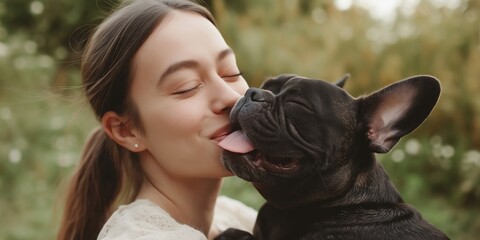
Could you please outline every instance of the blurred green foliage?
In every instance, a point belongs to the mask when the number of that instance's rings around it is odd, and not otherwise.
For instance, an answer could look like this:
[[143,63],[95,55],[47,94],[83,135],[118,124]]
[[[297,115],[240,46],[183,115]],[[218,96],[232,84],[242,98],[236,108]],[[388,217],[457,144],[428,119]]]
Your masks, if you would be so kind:
[[[407,202],[417,207],[427,219],[450,235],[451,239],[470,240],[480,235],[480,220],[477,216],[480,212],[480,108],[480,0],[456,0],[456,6],[440,3],[449,1],[426,0],[418,1],[414,9],[398,8],[396,20],[387,22],[372,18],[364,8],[354,5],[347,9],[339,10],[335,1],[315,0],[272,0],[260,1],[204,0],[205,4],[211,9],[226,40],[236,52],[238,63],[251,86],[259,86],[266,77],[288,72],[333,81],[348,72],[353,75],[345,87],[354,97],[371,92],[385,85],[415,74],[430,74],[439,78],[443,87],[441,99],[427,121],[418,129],[400,142],[390,153],[378,156]],[[53,239],[58,224],[63,181],[67,179],[79,157],[85,137],[97,123],[80,93],[79,54],[89,32],[118,1],[112,0],[81,1],[65,0],[0,0],[0,127],[0,212],[7,217],[0,219],[0,239]],[[226,179],[222,193],[239,199],[257,209],[264,201],[248,183],[233,177]]]

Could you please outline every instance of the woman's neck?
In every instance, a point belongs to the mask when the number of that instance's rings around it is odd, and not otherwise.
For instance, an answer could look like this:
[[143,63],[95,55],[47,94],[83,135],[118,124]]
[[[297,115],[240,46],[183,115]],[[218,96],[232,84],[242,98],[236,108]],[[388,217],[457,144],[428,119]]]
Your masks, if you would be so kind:
[[221,186],[221,178],[186,179],[184,178],[173,177],[163,173],[159,169],[145,168],[143,169],[150,169],[145,171],[145,178],[136,199],[147,199],[157,204],[170,214],[177,222],[188,225],[202,232],[207,236],[212,223],[214,207],[216,202],[217,196]]

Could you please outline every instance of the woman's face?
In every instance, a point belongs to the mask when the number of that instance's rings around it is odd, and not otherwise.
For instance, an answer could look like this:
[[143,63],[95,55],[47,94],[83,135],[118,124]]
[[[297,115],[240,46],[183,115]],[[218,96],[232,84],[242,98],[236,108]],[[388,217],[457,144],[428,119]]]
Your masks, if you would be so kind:
[[220,160],[221,150],[216,144],[229,132],[229,111],[239,97],[244,94],[248,87],[237,66],[235,56],[215,26],[205,18],[197,14],[177,11],[172,11],[159,25],[135,55],[133,67],[134,74],[131,91],[131,97],[138,110],[144,131],[141,142],[147,149],[139,154],[144,159],[153,159],[160,169],[170,175],[180,177],[191,177],[214,178],[230,175],[224,168]]

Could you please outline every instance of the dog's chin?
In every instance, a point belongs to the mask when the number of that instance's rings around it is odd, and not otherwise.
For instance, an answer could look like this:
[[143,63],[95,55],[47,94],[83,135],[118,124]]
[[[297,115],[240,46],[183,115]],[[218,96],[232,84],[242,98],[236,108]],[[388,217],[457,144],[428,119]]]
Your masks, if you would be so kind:
[[227,151],[223,152],[222,159],[226,168],[237,176],[245,180],[252,182],[269,182],[272,177],[279,178],[287,177],[293,175],[301,170],[301,166],[300,159],[285,157],[273,157],[256,150],[255,150],[245,154],[240,154]]

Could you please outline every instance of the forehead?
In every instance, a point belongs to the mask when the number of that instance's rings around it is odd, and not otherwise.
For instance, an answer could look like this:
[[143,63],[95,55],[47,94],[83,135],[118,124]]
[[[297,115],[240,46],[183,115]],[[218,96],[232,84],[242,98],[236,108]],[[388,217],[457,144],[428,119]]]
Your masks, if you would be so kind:
[[216,55],[220,51],[228,47],[222,36],[216,27],[206,18],[196,13],[174,10],[172,10],[155,29],[135,55],[134,60],[134,64],[138,67],[145,64],[148,68],[148,63],[154,61],[156,68],[166,67],[170,63],[203,56],[215,53]]

